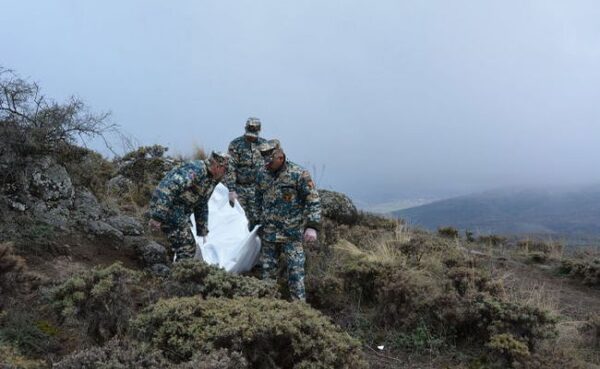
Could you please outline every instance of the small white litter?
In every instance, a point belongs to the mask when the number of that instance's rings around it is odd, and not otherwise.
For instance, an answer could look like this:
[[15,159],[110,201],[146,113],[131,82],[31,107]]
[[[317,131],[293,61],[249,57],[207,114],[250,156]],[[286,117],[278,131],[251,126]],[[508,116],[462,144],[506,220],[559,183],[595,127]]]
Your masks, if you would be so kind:
[[384,345],[380,345],[382,346],[378,346],[376,347],[380,350],[384,350]]
[[228,199],[229,190],[222,184],[218,184],[209,200],[208,207],[209,211],[208,220],[208,234],[204,245],[202,238],[196,235],[194,216],[191,216],[193,233],[196,239],[197,247],[196,258],[200,258],[208,263],[224,268],[227,272],[238,273],[249,271],[256,264],[260,250],[260,240],[257,234],[259,226],[255,227],[251,233],[248,229],[248,222],[243,209],[237,200],[232,208]]

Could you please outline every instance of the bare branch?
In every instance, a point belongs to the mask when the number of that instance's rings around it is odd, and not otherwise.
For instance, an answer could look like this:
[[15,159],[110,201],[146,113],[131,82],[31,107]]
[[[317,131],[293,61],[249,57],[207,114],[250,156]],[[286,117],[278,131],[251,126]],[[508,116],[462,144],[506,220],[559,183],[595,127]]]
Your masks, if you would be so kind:
[[[5,136],[9,131],[13,138],[3,137],[4,141],[18,143],[27,148],[34,148],[41,153],[53,152],[66,144],[70,145],[79,143],[85,145],[89,139],[100,136],[108,149],[114,153],[106,134],[118,132],[116,124],[110,123],[110,113],[91,113],[83,102],[74,96],[64,103],[58,103],[48,99],[42,94],[38,84],[21,79],[10,70],[0,67],[0,123],[11,129],[1,131]],[[15,146],[15,151],[22,150]]]

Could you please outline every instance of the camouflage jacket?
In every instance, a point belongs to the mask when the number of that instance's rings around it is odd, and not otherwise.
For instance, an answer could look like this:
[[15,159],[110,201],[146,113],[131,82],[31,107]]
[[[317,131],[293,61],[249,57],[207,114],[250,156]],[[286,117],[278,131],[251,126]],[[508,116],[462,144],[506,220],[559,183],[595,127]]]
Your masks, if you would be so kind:
[[208,215],[208,201],[217,183],[207,170],[208,166],[206,162],[198,160],[194,160],[181,165],[168,172],[155,190],[152,196],[149,213],[150,217],[162,223],[166,227],[174,227],[187,224],[190,214],[194,213],[198,235],[205,235],[209,232],[207,227]]
[[240,136],[232,141],[229,146],[228,150],[230,157],[230,167],[223,181],[230,191],[236,191],[237,185],[247,185],[255,183],[257,173],[263,165],[264,161],[257,146],[267,141],[263,138],[259,138],[254,142],[248,142],[244,136]]
[[287,161],[279,171],[272,173],[265,169],[259,171],[257,182],[256,200],[258,214],[257,218],[262,226],[262,235],[265,240],[275,242],[298,241],[302,239],[302,233],[306,227],[320,229],[321,207],[318,193],[308,171],[293,162]]

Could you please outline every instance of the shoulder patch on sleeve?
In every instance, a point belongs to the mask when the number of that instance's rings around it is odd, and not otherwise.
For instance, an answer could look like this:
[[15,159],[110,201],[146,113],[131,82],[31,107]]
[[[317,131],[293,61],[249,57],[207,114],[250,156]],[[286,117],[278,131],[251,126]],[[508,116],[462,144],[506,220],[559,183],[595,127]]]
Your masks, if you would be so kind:
[[315,188],[315,184],[312,179],[308,171],[303,171],[301,175],[301,177],[305,180],[306,180],[308,187],[312,189]]

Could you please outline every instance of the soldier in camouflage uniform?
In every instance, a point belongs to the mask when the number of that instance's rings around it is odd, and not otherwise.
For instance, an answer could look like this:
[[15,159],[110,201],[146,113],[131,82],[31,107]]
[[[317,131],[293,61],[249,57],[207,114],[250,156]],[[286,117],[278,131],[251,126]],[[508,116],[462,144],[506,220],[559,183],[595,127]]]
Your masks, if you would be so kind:
[[[308,171],[293,162],[286,160],[285,152],[279,147],[273,149],[272,153],[267,162],[266,168],[260,171],[257,180],[257,194],[256,198],[259,222],[262,226],[261,231],[261,251],[259,260],[263,279],[275,279],[279,254],[283,252],[287,260],[288,285],[292,299],[305,301],[304,272],[305,255],[303,250],[302,241],[313,242],[317,240],[317,231],[320,226],[321,209],[319,196],[317,191]],[[266,153],[270,149],[268,144],[261,147]]]
[[191,228],[190,216],[193,212],[195,218],[197,235],[205,237],[208,232],[207,224],[208,218],[208,201],[215,187],[226,172],[228,165],[228,154],[213,152],[207,160],[194,160],[183,164],[168,172],[155,190],[151,199],[149,213],[150,217],[149,226],[155,230],[161,230],[165,233],[175,255],[175,260],[180,260],[194,257],[196,252],[196,243]]
[[228,151],[231,158],[231,167],[224,181],[225,185],[230,189],[230,201],[237,198],[244,209],[249,222],[249,227],[251,230],[256,223],[256,207],[255,202],[256,174],[264,164],[264,162],[258,149],[260,145],[267,141],[260,137],[261,123],[258,118],[251,117],[246,121],[245,134],[235,139],[230,143]]

